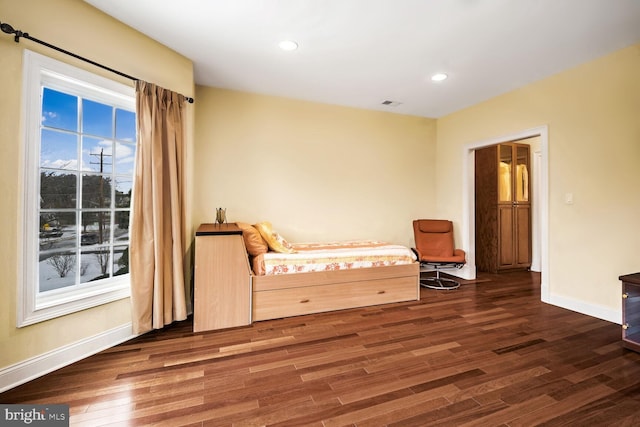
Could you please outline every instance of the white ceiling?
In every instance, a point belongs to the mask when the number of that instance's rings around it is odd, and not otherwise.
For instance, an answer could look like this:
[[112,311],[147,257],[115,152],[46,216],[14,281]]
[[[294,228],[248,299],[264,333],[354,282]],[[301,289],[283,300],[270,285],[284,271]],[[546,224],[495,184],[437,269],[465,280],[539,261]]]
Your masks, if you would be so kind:
[[[179,0],[84,0],[110,15],[191,59],[194,63],[196,84],[362,108],[437,118],[614,51],[640,42],[640,0]],[[292,52],[281,51],[277,45],[283,38],[298,41],[299,48]],[[431,83],[430,75],[444,71],[450,77],[442,83]],[[400,102],[398,106],[380,105],[385,100]]]

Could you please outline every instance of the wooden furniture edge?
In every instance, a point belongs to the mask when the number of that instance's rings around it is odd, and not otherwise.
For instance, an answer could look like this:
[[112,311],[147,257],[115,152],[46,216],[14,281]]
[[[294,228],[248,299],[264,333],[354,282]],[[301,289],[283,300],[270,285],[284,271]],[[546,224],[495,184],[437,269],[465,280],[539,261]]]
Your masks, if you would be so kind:
[[196,236],[219,235],[242,235],[242,230],[234,223],[225,223],[221,224],[213,223],[202,223],[197,229],[195,234]]

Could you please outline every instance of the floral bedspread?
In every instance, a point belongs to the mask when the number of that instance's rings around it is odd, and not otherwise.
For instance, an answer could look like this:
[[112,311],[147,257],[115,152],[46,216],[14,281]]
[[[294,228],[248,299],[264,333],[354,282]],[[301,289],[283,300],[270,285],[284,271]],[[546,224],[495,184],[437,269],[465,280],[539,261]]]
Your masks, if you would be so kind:
[[410,249],[404,246],[391,244],[384,242],[368,240],[364,241],[355,241],[320,243],[291,243],[295,252],[290,254],[271,252],[254,257],[252,264],[254,275],[270,275],[337,270],[410,264],[416,261],[416,256]]

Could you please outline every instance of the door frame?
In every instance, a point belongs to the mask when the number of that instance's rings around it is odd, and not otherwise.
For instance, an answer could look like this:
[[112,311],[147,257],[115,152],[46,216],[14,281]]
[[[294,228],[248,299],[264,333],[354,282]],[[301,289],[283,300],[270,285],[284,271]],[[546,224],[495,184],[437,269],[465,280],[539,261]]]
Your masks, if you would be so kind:
[[548,125],[538,127],[471,143],[464,146],[463,151],[463,204],[462,227],[462,246],[467,249],[467,264],[464,268],[461,275],[468,279],[474,279],[476,275],[475,230],[475,150],[491,145],[534,137],[540,137],[540,164],[536,171],[539,176],[532,179],[532,214],[538,216],[534,221],[532,217],[532,235],[539,243],[539,259],[541,274],[541,301],[549,302],[549,211],[549,200]]

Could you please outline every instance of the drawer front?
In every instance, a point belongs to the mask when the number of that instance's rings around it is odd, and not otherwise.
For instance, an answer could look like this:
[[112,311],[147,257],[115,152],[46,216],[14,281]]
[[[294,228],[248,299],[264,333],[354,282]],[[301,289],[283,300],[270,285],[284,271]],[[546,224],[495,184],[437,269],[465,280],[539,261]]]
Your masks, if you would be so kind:
[[253,317],[255,321],[329,311],[418,299],[419,291],[416,277],[402,277],[392,279],[334,284],[286,289],[253,292]]

